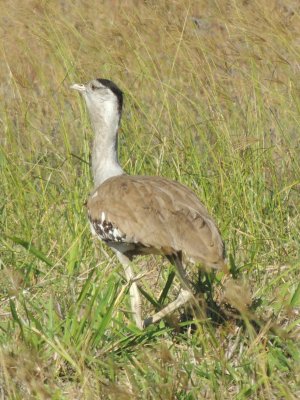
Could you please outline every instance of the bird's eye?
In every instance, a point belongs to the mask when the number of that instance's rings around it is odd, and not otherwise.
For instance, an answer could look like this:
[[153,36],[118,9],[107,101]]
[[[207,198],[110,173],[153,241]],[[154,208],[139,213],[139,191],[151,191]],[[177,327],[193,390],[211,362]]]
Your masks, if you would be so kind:
[[97,89],[97,87],[93,84],[92,83],[91,88],[93,91]]

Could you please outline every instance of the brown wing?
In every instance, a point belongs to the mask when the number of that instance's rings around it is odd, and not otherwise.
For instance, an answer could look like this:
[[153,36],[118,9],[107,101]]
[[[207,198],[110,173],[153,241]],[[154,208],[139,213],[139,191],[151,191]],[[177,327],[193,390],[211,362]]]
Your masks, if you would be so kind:
[[116,232],[126,243],[136,243],[164,254],[181,251],[194,261],[200,261],[212,266],[223,266],[224,256],[224,250],[223,243],[215,223],[203,205],[192,191],[180,183],[159,177],[121,175],[108,179],[93,192],[87,203],[90,220],[97,221],[101,225],[109,223],[111,227],[110,232]]

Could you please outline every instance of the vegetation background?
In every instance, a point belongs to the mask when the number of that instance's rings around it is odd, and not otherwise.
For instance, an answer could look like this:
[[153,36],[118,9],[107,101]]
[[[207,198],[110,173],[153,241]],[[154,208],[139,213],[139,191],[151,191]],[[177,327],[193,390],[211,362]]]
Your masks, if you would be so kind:
[[[0,399],[300,399],[300,337],[299,234],[300,228],[299,105],[300,5],[297,0],[100,1],[92,0],[73,1],[1,0],[0,116],[0,317]],[[92,240],[87,223],[84,201],[92,187],[89,165],[89,147],[92,135],[85,107],[78,95],[69,90],[70,83],[87,81],[96,77],[111,78],[124,90],[126,98],[120,135],[120,160],[130,174],[162,175],[182,181],[196,192],[216,218],[226,243],[231,270],[240,287],[226,293],[242,313],[242,322],[232,317],[219,323],[205,316],[193,334],[175,330],[163,322],[142,332],[135,328],[129,313],[128,290],[119,265],[107,248]],[[159,274],[160,258],[136,261],[143,269],[157,275],[157,279],[143,279],[143,286],[151,299],[162,289],[169,267]],[[216,302],[225,295],[220,277],[205,277]],[[145,300],[145,313],[152,309]],[[253,307],[246,311],[249,300]]]

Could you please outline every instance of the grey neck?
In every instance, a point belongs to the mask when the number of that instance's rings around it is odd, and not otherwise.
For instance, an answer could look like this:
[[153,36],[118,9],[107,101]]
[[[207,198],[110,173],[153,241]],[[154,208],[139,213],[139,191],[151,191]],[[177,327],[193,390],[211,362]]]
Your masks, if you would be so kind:
[[119,124],[119,116],[112,118],[104,118],[100,115],[96,116],[91,114],[91,120],[95,135],[92,152],[92,170],[95,188],[100,185],[106,180],[111,177],[124,174],[124,172],[118,161],[118,146],[117,135]]

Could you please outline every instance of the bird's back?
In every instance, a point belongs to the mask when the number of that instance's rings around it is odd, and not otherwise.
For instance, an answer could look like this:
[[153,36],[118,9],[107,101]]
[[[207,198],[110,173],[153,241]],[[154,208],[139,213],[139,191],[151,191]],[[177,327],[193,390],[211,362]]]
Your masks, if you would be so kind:
[[209,266],[216,267],[222,267],[224,263],[224,246],[216,224],[204,206],[190,189],[178,182],[159,177],[143,176],[129,176],[124,174],[110,178],[98,187],[90,196],[87,203],[89,218],[94,229],[99,236],[109,244],[120,243],[128,244],[131,254],[152,253],[170,254],[181,251],[191,260],[195,262],[199,261]]

